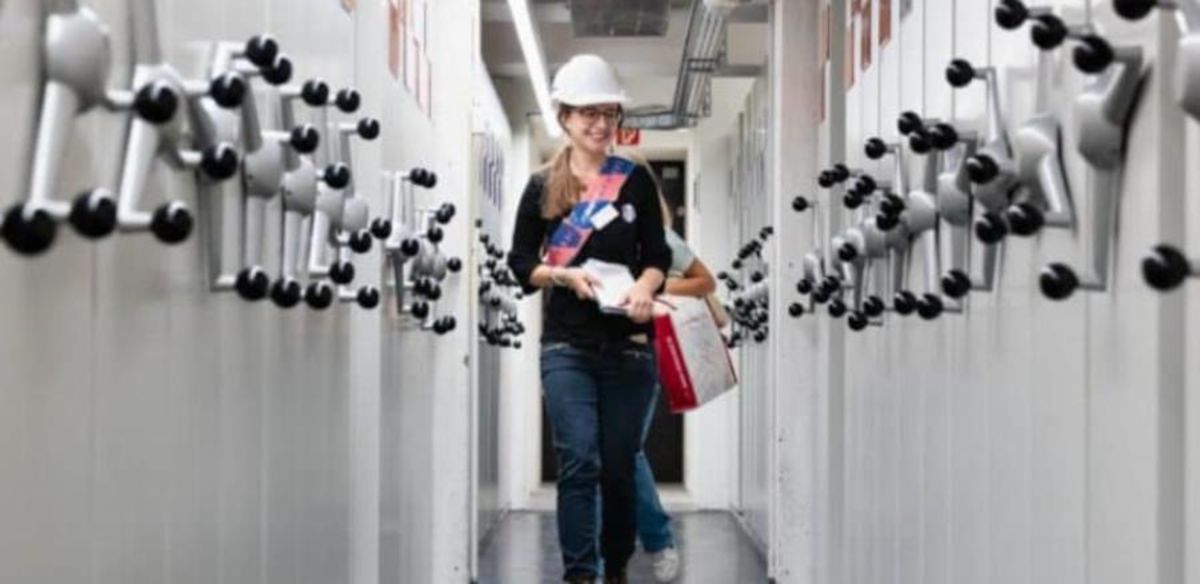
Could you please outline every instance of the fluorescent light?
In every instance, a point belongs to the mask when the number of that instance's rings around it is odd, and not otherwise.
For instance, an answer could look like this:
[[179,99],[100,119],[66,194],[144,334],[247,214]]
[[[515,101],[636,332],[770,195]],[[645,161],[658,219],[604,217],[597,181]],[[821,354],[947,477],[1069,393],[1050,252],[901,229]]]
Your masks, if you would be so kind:
[[527,0],[508,0],[508,4],[530,78],[546,131],[548,135],[555,138],[562,135],[551,103],[548,74],[539,39],[532,20]]

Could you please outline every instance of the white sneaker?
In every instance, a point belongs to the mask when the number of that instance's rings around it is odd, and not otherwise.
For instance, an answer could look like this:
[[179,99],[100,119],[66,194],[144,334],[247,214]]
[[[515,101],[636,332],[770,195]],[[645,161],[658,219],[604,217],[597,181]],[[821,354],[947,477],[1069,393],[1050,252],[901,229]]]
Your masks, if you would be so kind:
[[673,582],[678,575],[680,563],[680,558],[676,549],[672,547],[668,547],[661,551],[653,554],[653,567],[656,578],[658,582]]

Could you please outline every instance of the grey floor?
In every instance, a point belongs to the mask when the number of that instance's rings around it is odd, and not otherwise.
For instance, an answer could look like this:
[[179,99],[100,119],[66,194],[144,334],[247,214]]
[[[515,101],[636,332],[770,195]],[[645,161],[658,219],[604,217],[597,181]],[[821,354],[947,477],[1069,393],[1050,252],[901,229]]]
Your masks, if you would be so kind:
[[[673,513],[673,529],[683,565],[677,583],[686,584],[757,584],[767,582],[765,563],[732,516],[721,512]],[[553,584],[561,581],[562,565],[557,543],[557,532],[553,512],[515,512],[507,515],[486,542],[480,558],[479,584]],[[628,568],[629,583],[634,584],[651,584],[655,582],[650,557],[639,550]]]

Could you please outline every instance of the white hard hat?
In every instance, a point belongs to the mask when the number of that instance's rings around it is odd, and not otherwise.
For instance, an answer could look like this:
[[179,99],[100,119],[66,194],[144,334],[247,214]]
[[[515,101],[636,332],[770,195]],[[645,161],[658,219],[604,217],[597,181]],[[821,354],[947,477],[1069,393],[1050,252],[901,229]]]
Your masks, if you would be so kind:
[[553,80],[551,91],[551,100],[555,109],[561,105],[567,105],[579,107],[591,105],[614,103],[623,105],[629,101],[623,89],[615,68],[598,55],[584,54],[572,58],[558,70]]

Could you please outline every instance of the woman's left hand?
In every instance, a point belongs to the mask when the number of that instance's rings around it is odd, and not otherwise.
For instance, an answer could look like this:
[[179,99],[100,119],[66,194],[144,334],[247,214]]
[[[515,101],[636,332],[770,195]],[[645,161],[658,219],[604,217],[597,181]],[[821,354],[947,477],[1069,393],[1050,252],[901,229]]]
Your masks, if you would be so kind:
[[623,301],[620,305],[625,307],[628,317],[636,323],[645,323],[650,321],[652,317],[652,311],[654,303],[654,297],[652,292],[647,290],[644,286],[638,283],[631,288]]

